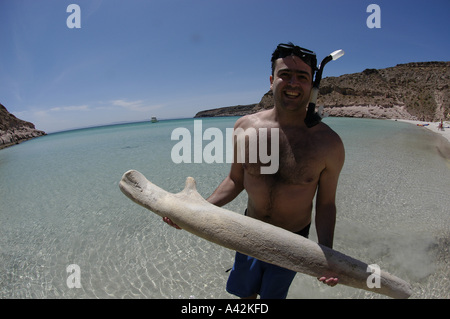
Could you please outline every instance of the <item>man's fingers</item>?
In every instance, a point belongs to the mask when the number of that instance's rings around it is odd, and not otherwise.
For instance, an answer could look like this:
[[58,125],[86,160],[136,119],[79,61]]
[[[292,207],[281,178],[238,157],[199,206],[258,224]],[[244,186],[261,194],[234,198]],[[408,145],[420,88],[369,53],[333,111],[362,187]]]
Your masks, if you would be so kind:
[[174,223],[167,217],[163,217],[163,221],[167,223],[169,225],[177,229],[181,229],[178,225]]
[[331,277],[329,278],[323,276],[323,277],[318,278],[318,280],[332,287],[336,285],[338,282],[338,278]]

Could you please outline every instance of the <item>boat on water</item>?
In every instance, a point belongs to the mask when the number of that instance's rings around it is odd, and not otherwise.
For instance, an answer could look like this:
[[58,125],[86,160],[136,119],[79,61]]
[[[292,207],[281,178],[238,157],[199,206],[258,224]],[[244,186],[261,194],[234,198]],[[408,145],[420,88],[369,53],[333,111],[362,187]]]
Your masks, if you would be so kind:
[[151,118],[151,122],[154,123],[158,122],[157,118],[154,116],[152,117]]

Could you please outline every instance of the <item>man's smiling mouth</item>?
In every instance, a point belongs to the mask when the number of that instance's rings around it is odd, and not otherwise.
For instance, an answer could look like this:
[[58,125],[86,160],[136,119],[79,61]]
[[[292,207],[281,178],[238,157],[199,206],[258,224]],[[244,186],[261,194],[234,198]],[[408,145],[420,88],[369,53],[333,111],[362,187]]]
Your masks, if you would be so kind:
[[297,98],[300,94],[299,92],[293,91],[286,91],[284,92],[287,97],[292,98]]

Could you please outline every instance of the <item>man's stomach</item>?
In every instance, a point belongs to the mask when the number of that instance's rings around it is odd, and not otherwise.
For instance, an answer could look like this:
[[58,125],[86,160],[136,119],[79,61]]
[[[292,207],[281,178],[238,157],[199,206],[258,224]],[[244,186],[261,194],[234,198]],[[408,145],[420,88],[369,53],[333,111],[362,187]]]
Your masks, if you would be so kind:
[[317,185],[315,184],[297,185],[278,183],[272,183],[266,179],[252,176],[247,174],[244,180],[244,186],[248,195],[248,201],[247,214],[248,216],[277,226],[293,232],[296,232],[301,230],[311,223],[312,209],[312,204]]

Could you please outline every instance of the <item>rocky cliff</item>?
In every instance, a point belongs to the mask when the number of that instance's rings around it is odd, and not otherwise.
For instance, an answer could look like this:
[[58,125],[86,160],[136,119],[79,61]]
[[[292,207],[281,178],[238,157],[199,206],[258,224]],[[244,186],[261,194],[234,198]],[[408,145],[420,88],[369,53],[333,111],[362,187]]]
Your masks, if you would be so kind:
[[47,134],[41,130],[36,130],[34,124],[17,118],[12,114],[8,112],[6,108],[0,103],[0,149],[13,145],[17,144],[24,141],[40,136]]
[[[323,105],[330,116],[345,117],[358,117],[392,119],[414,119],[426,121],[438,121],[447,117],[450,111],[450,92],[449,88],[450,80],[450,62],[418,62],[416,63],[400,64],[394,67],[383,69],[367,69],[360,73],[348,74],[337,77],[327,77],[322,80],[317,105]],[[239,116],[256,112],[273,107],[273,93],[269,91],[263,97],[259,103],[245,106],[238,106],[209,110],[200,112],[194,117],[221,116]]]

